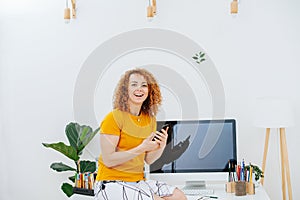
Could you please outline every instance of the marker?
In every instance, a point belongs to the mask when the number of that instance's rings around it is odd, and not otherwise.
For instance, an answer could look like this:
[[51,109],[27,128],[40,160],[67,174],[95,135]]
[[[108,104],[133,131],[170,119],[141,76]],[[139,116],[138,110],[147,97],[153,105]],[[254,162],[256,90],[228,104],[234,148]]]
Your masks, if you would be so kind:
[[249,167],[250,167],[249,172],[249,181],[252,185],[252,167],[250,162]]
[[76,176],[77,176],[77,187],[80,188],[81,188],[81,181],[80,174],[78,172]]
[[77,173],[75,173],[75,187],[78,187],[78,180],[77,182],[78,178]]
[[230,159],[228,162],[228,172],[229,170],[228,178],[228,182],[231,182],[232,181],[231,176],[231,170]]
[[245,170],[244,172],[245,168],[244,160],[243,158],[241,168],[241,172],[240,177],[241,175],[240,179],[241,181],[245,181]]
[[241,167],[240,162],[237,166],[237,171],[236,169],[237,173],[237,177],[239,181],[240,179],[241,175],[240,177],[241,171]]

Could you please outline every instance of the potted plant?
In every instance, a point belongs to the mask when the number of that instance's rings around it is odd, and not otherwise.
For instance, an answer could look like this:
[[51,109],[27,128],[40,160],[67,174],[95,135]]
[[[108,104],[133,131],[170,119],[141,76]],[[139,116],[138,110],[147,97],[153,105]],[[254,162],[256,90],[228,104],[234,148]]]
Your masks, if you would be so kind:
[[[67,165],[61,162],[55,162],[50,165],[50,168],[58,172],[73,171],[74,175],[68,178],[74,183],[75,181],[75,173],[82,173],[89,172],[94,173],[96,169],[96,161],[80,160],[80,156],[82,155],[84,149],[87,145],[93,138],[99,130],[98,127],[94,132],[91,127],[84,125],[80,125],[76,123],[71,122],[66,126],[65,131],[69,144],[69,145],[62,142],[54,143],[41,143],[47,148],[51,148],[61,153],[70,159],[74,161],[75,165],[75,168]],[[62,191],[69,197],[73,195],[73,185],[67,183],[63,183],[61,187]]]
[[257,182],[261,179],[259,178],[263,178],[264,177],[264,173],[263,172],[260,168],[260,167],[256,165],[251,164],[246,166],[245,165],[246,170],[250,171],[248,170],[250,170],[250,165],[251,165],[253,172],[255,176],[255,181]]

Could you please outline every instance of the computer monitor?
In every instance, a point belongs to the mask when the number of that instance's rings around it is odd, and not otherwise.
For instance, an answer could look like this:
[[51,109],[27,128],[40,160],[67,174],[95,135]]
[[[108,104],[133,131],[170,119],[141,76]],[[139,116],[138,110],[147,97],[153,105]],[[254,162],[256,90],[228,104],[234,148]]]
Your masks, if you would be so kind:
[[[169,124],[167,145],[161,157],[150,166],[150,175],[157,174],[175,174],[180,173],[185,174],[181,177],[187,177],[186,173],[191,173],[194,180],[213,178],[212,174],[228,172],[228,165],[229,161],[232,163],[236,162],[237,158],[236,137],[236,121],[233,119],[223,119],[221,120],[182,120],[160,121],[156,122],[158,131],[165,124]],[[207,178],[200,178],[202,174],[208,174]]]

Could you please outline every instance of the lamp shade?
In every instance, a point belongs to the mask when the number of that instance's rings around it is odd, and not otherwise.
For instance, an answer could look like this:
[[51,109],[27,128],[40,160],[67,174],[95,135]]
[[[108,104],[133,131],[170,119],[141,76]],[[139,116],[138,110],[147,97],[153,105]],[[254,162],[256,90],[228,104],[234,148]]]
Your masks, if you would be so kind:
[[291,106],[287,100],[279,98],[268,97],[264,97],[262,98],[258,98],[255,105],[254,124],[256,127],[271,128],[280,128],[287,127],[295,125],[294,124],[293,114]]

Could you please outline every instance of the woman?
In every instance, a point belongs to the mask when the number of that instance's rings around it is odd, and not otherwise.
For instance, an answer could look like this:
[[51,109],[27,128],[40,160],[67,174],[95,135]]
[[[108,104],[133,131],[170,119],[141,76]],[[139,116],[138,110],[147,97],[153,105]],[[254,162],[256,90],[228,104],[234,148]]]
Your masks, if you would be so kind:
[[175,187],[153,180],[145,180],[144,173],[144,163],[151,164],[160,157],[166,145],[168,135],[167,130],[156,131],[156,114],[162,98],[158,84],[152,74],[146,70],[137,68],[126,72],[120,80],[115,90],[113,106],[114,108],[104,119],[101,124],[100,138],[101,152],[95,188],[95,199],[100,200],[182,200],[187,200],[182,191]]

